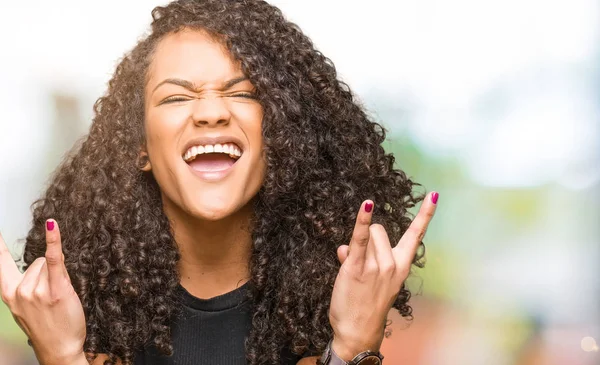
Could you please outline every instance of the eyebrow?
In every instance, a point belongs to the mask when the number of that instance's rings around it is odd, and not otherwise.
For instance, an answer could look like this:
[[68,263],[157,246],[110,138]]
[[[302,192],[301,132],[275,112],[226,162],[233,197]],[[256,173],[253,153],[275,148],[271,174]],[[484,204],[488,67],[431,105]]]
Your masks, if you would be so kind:
[[[200,88],[193,83],[187,80],[176,78],[168,78],[159,83],[154,89],[153,93],[161,86],[165,84],[172,84],[183,87],[193,92],[197,92]],[[241,82],[248,80],[248,77],[242,76],[226,81],[221,89],[222,90],[226,90]]]

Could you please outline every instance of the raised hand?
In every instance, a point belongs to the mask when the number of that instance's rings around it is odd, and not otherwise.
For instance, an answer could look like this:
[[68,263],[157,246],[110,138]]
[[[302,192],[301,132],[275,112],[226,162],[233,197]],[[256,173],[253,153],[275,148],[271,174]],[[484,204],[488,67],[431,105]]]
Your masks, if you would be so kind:
[[334,286],[330,308],[329,317],[334,333],[332,348],[335,353],[345,361],[349,361],[360,352],[368,350],[378,351],[383,340],[386,317],[410,272],[413,259],[429,224],[435,212],[438,194],[434,192],[428,195],[422,205],[418,214],[396,246],[392,248],[387,234],[383,226],[378,224],[371,224],[373,202],[368,200],[362,204],[358,215],[350,244],[339,246],[337,254],[342,264]]
[[43,365],[74,364],[87,364],[83,350],[86,333],[85,318],[81,303],[72,285],[65,266],[59,230],[55,220],[47,220],[46,225],[46,238],[47,246],[45,257],[38,258],[31,264],[24,274],[21,274],[11,256],[0,234],[0,292],[2,300],[6,303],[17,323],[30,339],[39,362]]

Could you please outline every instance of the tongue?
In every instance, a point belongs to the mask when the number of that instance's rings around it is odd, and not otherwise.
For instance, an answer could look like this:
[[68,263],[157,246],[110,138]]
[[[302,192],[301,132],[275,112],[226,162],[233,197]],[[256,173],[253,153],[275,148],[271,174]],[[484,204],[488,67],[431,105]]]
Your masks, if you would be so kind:
[[234,160],[225,154],[219,153],[208,153],[199,155],[192,161],[189,164],[194,170],[199,171],[217,171],[226,170],[234,164]]

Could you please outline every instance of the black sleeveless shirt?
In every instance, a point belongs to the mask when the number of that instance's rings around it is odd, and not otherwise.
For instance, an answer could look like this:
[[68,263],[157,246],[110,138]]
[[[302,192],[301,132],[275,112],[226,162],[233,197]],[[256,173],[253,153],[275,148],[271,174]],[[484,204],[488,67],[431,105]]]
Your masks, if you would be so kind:
[[[179,290],[183,307],[180,314],[171,322],[171,331],[173,347],[173,355],[169,357],[160,355],[153,346],[148,347],[143,351],[136,353],[134,365],[246,365],[245,350],[244,342],[251,329],[251,308],[250,301],[247,297],[247,292],[250,281],[246,283],[234,290],[219,296],[208,299],[201,299],[193,296],[180,285]],[[294,355],[289,349],[283,348],[281,355],[281,365],[296,365],[301,358],[315,355],[307,353],[302,356]]]

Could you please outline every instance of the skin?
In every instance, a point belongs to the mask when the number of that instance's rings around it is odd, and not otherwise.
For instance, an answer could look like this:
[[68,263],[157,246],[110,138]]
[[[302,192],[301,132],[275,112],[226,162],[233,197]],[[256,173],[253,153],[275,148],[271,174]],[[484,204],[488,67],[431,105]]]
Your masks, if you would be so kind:
[[[182,285],[196,297],[209,298],[231,291],[249,279],[248,265],[251,249],[251,202],[262,184],[266,167],[263,155],[262,126],[263,110],[257,100],[246,97],[255,90],[247,79],[225,88],[227,81],[244,77],[238,64],[234,62],[223,47],[201,31],[183,31],[168,36],[160,42],[150,68],[146,90],[145,114],[146,144],[140,153],[149,155],[149,162],[142,169],[152,173],[161,188],[164,210],[172,223],[174,235],[181,252],[179,267]],[[417,216],[398,244],[393,249],[383,225],[371,224],[372,212],[365,207],[375,203],[367,199],[358,208],[356,223],[350,244],[340,246],[337,252],[341,267],[334,285],[329,316],[334,333],[333,350],[346,362],[364,350],[379,350],[383,339],[386,316],[409,273],[412,261],[436,208],[430,192],[423,203]],[[37,260],[24,274],[20,274],[0,235],[0,292],[19,325],[32,341],[37,357],[43,365],[66,364],[88,364],[82,351],[86,331],[83,310],[66,271],[58,226],[55,221],[55,229],[46,231],[47,249],[45,257]],[[218,182],[203,181],[191,173],[181,156],[188,141],[197,136],[234,135],[242,141],[244,153],[230,174]],[[162,81],[175,78],[196,85],[191,89]],[[300,360],[299,365],[315,364],[317,357]],[[100,364],[107,357],[100,355],[93,364]],[[181,99],[172,103],[163,102],[174,98]]]
[[[180,272],[182,285],[191,293],[202,298],[209,298],[232,290],[249,279],[248,263],[250,259],[251,236],[248,224],[251,215],[250,202],[262,185],[266,165],[263,156],[262,127],[263,109],[258,100],[246,97],[254,94],[254,87],[247,79],[225,89],[224,84],[231,80],[244,78],[239,64],[235,63],[224,48],[205,34],[197,31],[183,31],[168,36],[159,43],[152,62],[146,87],[145,122],[149,163],[144,169],[152,172],[161,189],[164,211],[173,224],[174,236],[181,251]],[[235,136],[241,140],[244,150],[233,171],[221,181],[215,182],[204,181],[193,175],[181,157],[187,142],[197,136]],[[196,85],[193,90],[163,81],[177,78]]]

